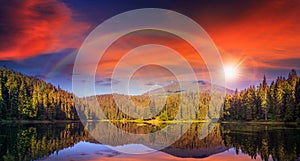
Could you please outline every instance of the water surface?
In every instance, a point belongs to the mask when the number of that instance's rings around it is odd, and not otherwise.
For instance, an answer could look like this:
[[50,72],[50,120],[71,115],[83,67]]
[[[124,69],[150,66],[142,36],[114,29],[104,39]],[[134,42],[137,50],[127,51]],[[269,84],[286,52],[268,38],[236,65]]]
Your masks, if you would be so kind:
[[[0,134],[0,160],[63,160],[67,161],[84,160],[88,160],[92,161],[99,160],[196,160],[284,160],[299,160],[300,152],[300,127],[296,125],[260,125],[238,124],[217,124],[205,138],[201,139],[198,137],[200,128],[203,123],[193,123],[188,131],[184,133],[180,139],[168,147],[152,153],[136,155],[122,153],[117,151],[112,148],[117,146],[134,149],[138,149],[145,146],[141,144],[134,144],[130,143],[119,145],[106,145],[98,142],[86,131],[81,123],[47,123],[25,124],[6,124],[2,123]],[[135,123],[121,123],[115,125],[123,128],[128,131],[138,133],[144,133],[149,130],[149,126],[136,126]],[[161,137],[155,140],[160,141]]]

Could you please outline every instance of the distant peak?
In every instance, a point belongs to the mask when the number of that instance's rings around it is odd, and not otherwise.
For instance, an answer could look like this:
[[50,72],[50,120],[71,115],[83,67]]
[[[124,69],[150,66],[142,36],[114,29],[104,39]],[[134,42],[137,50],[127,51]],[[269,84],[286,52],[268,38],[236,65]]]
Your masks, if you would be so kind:
[[195,83],[205,85],[206,83],[206,82],[202,80],[197,80],[199,81],[193,81],[193,83],[194,83],[197,84]]

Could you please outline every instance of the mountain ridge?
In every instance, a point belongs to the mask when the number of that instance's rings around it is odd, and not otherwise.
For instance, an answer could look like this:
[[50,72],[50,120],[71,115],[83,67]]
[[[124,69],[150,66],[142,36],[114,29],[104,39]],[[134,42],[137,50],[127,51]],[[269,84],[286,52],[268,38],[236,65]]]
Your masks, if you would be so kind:
[[[196,83],[198,87],[198,91],[199,92],[210,93],[211,89],[211,83],[203,81],[204,80],[199,80],[197,81],[187,81],[177,82],[171,83],[165,86],[147,91],[148,92],[143,93],[143,95],[160,95],[164,94],[168,95],[176,93],[187,92],[196,92],[197,90],[197,89],[194,89]],[[226,93],[231,95],[232,94],[234,93],[234,90],[224,87],[217,85],[215,85],[215,90],[219,91],[223,91],[225,88]],[[182,87],[179,86],[182,85]]]

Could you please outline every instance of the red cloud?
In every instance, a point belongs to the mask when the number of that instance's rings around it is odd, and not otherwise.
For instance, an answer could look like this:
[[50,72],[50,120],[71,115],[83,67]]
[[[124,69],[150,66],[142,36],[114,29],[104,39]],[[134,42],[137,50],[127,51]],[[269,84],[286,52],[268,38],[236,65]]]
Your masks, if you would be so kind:
[[89,25],[85,23],[75,21],[72,16],[73,16],[72,10],[62,2],[55,0],[45,0],[41,1],[37,0],[24,0],[20,1],[14,0],[2,2],[0,9],[1,12],[0,17],[0,35],[1,33],[0,42],[1,40],[0,49],[0,59],[20,59],[29,57],[44,53],[56,52],[66,48],[78,47],[81,42],[83,33],[89,29]]
[[[225,64],[241,64],[241,68],[250,71],[265,69],[282,69],[291,68],[291,66],[286,60],[289,59],[300,59],[300,46],[299,48],[300,36],[300,2],[295,0],[290,0],[286,1],[272,1],[248,2],[244,5],[238,4],[223,4],[200,7],[195,13],[192,9],[185,12],[191,13],[191,17],[204,27],[204,28],[212,38],[216,45],[220,50],[222,58]],[[102,70],[108,77],[112,73],[113,68],[122,56],[132,48],[149,43],[155,43],[168,46],[176,50],[184,56],[191,64],[194,69],[206,69],[205,65],[202,60],[188,44],[175,37],[149,32],[146,32],[135,35],[130,35],[121,39],[108,49],[106,54],[103,58],[102,64],[100,65],[98,71]],[[244,74],[246,81],[251,73]],[[299,65],[292,68],[299,69]],[[285,62],[279,64],[281,61]]]
[[[181,38],[174,35],[170,33],[165,32],[156,30],[144,30],[142,31],[137,31],[126,35],[120,38],[116,41],[107,49],[100,62],[98,66],[97,75],[99,77],[111,77],[112,74],[118,62],[121,61],[122,57],[126,55],[129,51],[137,47],[148,44],[157,44],[169,47],[173,49],[182,55],[191,66],[195,72],[198,74],[202,73],[201,77],[207,77],[209,73],[206,73],[207,69],[205,63],[201,57],[197,52],[191,45]],[[147,59],[150,63],[152,59],[154,60],[159,60],[162,62],[169,62],[169,64],[172,64],[179,66],[183,64],[174,64],[175,63],[173,58],[165,59],[162,54],[158,59],[156,54],[151,54],[147,57],[137,57],[131,62],[126,62],[129,68],[133,66],[137,62],[141,59]],[[154,70],[156,71],[151,71],[156,75],[160,75],[159,70]],[[154,51],[144,51],[147,53],[156,52]],[[144,73],[145,77],[149,73]]]
[[255,5],[244,7],[242,11],[235,7],[232,12],[236,14],[234,15],[226,14],[220,15],[216,9],[215,14],[212,10],[197,17],[198,22],[203,25],[222,52],[222,56],[226,62],[230,62],[237,57],[247,57],[257,61],[257,64],[264,68],[279,68],[274,64],[271,63],[275,60],[279,60],[300,58],[300,49],[299,45],[300,37],[300,1],[293,0],[282,1],[278,0],[276,1],[260,1]]

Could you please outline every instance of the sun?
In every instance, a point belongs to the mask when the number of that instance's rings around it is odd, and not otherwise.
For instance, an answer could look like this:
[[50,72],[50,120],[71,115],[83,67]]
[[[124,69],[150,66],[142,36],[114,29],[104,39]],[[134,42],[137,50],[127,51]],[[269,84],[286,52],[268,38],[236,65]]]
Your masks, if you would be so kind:
[[224,73],[226,81],[232,80],[236,78],[237,78],[238,74],[238,72],[237,67],[236,67],[232,65],[228,65],[224,66]]

